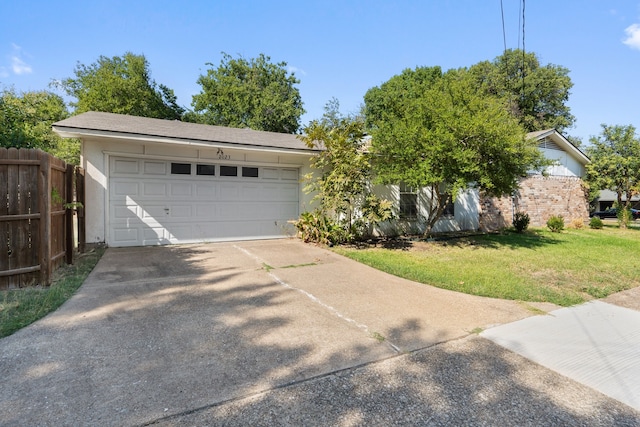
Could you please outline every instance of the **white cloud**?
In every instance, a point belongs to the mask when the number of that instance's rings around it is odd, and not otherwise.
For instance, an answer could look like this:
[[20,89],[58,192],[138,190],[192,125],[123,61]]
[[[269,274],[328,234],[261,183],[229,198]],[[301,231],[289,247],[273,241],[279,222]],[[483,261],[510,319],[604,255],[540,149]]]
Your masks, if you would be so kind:
[[11,67],[13,71],[16,75],[28,74],[32,73],[32,67],[24,62],[22,59],[15,55],[11,57]]
[[[32,74],[33,70],[31,65],[27,64],[24,59],[23,59],[25,55],[22,50],[21,46],[11,42],[12,52],[11,54],[7,56],[11,63],[7,66],[0,66],[0,77],[5,78],[9,76],[11,72],[16,75]],[[27,53],[26,57],[30,57]]]
[[631,48],[640,50],[640,24],[633,24],[625,29],[625,34],[628,36],[622,42]]

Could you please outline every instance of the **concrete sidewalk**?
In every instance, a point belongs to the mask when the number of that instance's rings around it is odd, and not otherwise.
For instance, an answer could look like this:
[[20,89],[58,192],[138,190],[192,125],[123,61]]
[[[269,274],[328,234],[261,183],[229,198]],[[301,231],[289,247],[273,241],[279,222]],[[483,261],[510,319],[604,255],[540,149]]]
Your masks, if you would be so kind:
[[599,301],[593,301],[581,305],[552,311],[548,316],[537,316],[486,330],[481,335],[504,347],[557,372],[595,389],[640,411],[640,312]]
[[109,249],[77,294],[56,312],[0,342],[0,425],[222,425],[328,425],[477,424],[530,425],[551,424],[640,425],[640,414],[629,407],[533,363],[470,332],[532,316],[531,308],[519,303],[459,294],[395,278],[325,250],[290,240],[141,248]]

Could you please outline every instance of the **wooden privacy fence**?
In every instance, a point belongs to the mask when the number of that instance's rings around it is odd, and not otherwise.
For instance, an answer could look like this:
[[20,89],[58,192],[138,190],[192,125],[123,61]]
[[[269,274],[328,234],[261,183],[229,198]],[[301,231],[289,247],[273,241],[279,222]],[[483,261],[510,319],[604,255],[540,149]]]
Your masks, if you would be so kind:
[[78,209],[77,221],[74,221],[74,207],[84,203],[84,175],[82,170],[39,150],[0,148],[0,289],[17,288],[40,284],[45,286],[51,284],[52,272],[65,262],[71,264],[73,260],[75,235],[79,241],[84,242],[84,236],[75,232],[76,228],[83,232],[84,217],[82,208]]

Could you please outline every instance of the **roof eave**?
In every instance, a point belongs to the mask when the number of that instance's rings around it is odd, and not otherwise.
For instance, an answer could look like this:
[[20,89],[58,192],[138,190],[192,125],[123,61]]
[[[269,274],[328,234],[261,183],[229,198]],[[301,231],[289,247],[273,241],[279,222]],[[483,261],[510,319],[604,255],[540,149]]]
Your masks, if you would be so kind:
[[134,140],[144,142],[149,142],[215,148],[227,148],[231,147],[242,150],[261,151],[292,154],[305,154],[307,155],[316,153],[321,150],[282,147],[239,143],[223,141],[212,141],[189,138],[164,137],[151,135],[90,129],[55,125],[51,126],[57,134],[64,138],[81,138],[93,137]]

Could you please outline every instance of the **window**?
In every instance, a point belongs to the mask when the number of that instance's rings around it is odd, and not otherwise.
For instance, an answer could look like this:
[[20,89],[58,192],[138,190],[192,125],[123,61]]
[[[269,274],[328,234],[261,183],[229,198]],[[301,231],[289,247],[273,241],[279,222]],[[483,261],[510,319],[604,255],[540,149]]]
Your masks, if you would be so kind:
[[403,183],[401,183],[399,187],[399,192],[400,196],[399,201],[400,207],[399,211],[399,215],[401,219],[416,219],[418,211],[417,206],[417,190]]
[[175,174],[190,175],[191,173],[191,164],[189,163],[171,163],[171,174]]
[[225,176],[234,177],[238,175],[237,167],[235,166],[220,166],[220,176]]
[[448,217],[453,218],[455,215],[455,207],[454,202],[450,200],[445,207],[442,216],[444,217]]
[[207,175],[214,176],[215,174],[215,165],[199,164],[197,164],[196,173],[198,175]]
[[256,167],[242,167],[242,177],[251,177],[256,178],[259,176],[258,173],[258,168]]

